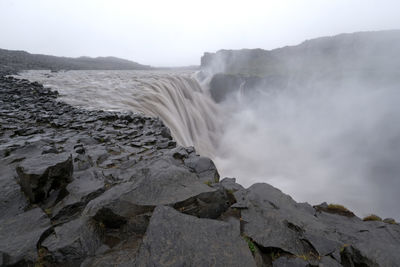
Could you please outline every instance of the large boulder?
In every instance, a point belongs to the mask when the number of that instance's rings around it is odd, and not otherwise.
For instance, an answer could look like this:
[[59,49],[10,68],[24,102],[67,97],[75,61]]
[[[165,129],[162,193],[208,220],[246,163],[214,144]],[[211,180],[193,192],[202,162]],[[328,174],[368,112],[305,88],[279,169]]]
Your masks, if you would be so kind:
[[243,266],[256,266],[249,248],[237,229],[228,223],[224,222],[206,219],[201,219],[188,215],[182,214],[169,207],[160,206],[155,209],[145,236],[136,260],[136,266]]
[[[241,210],[243,233],[249,237],[263,252],[268,251],[270,257],[272,252],[276,255],[302,258],[311,264],[321,264],[322,259],[333,266],[340,264],[347,266],[388,266],[395,266],[400,260],[400,255],[395,251],[399,251],[400,237],[400,226],[396,224],[390,224],[382,222],[364,222],[356,216],[329,213],[322,210],[317,210],[308,204],[295,202],[290,196],[284,194],[279,190],[267,184],[256,184],[246,189],[239,190],[234,194],[237,200],[233,207]],[[280,259],[279,264],[284,263],[285,259]]]
[[71,266],[78,265],[87,257],[95,255],[97,249],[102,246],[101,237],[101,231],[97,225],[84,218],[80,218],[61,225],[55,228],[53,233],[48,236],[40,245],[46,252],[46,256],[49,261],[56,264],[68,264]]
[[307,243],[301,241],[305,225],[311,225],[315,229],[324,229],[324,226],[314,218],[314,210],[310,205],[296,203],[290,196],[284,194],[279,190],[267,184],[255,184],[248,189],[240,190],[234,194],[238,202],[232,206],[243,209],[241,213],[244,223],[244,233],[251,238],[258,244],[265,248],[279,248],[293,255],[303,255],[312,252]]
[[3,259],[2,266],[12,266],[16,265],[21,266],[29,266],[29,264],[33,264],[38,258],[36,246],[42,235],[51,225],[48,217],[39,207],[12,217],[0,220],[0,254],[2,254]]
[[317,212],[316,217],[329,229],[334,229],[338,239],[344,244],[339,250],[343,265],[347,262],[353,262],[357,267],[357,264],[365,264],[365,266],[396,266],[400,261],[400,234],[400,225],[381,222],[379,221],[363,221],[357,217],[352,219],[347,218],[336,214],[332,214],[324,212]]
[[215,165],[213,161],[210,159],[206,157],[191,157],[185,160],[185,165],[189,167],[192,170],[198,175],[200,180],[204,182],[209,182],[211,183],[218,182],[220,177]]
[[53,222],[57,223],[69,221],[74,219],[78,217],[86,206],[86,204],[100,195],[105,191],[103,178],[100,173],[93,169],[89,169],[84,171],[74,172],[74,178],[72,182],[67,185],[66,189],[69,194],[63,199],[59,202],[51,209],[52,217]]
[[65,187],[71,180],[73,171],[72,156],[67,153],[63,153],[59,154],[45,154],[38,157],[28,159],[22,162],[16,169],[19,177],[19,181],[22,189],[32,203],[40,203],[46,201],[50,196],[57,200],[65,194]]
[[89,202],[83,213],[90,216],[94,216],[99,212],[103,213],[107,210],[105,214],[122,216],[126,218],[135,216],[144,212],[151,211],[155,206],[162,205],[172,205],[200,197],[203,195],[210,197],[214,194],[218,194],[218,190],[210,187],[199,180],[196,175],[185,168],[170,164],[169,160],[161,158],[151,162],[145,167],[138,169],[133,181],[119,184],[108,190],[99,197]]

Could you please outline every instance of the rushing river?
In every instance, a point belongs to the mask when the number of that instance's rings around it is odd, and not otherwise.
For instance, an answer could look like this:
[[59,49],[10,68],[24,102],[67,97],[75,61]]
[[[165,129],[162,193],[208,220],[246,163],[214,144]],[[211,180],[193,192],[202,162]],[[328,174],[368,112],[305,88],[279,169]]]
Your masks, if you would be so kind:
[[193,76],[194,72],[186,71],[173,72],[169,71],[72,71],[51,73],[47,71],[26,71],[22,76],[27,79],[41,82],[44,86],[57,89],[61,95],[60,99],[72,105],[88,109],[99,109],[113,111],[130,111],[142,113],[146,115],[161,118],[170,129],[174,138],[181,146],[195,146],[198,153],[211,157],[215,154],[216,141],[220,131],[218,120],[219,109]]
[[247,186],[255,182],[268,182],[298,200],[317,204],[323,201],[343,204],[361,216],[373,213],[382,216],[400,218],[399,196],[400,180],[400,109],[400,91],[395,88],[386,89],[346,87],[329,90],[321,87],[316,90],[293,90],[271,95],[267,94],[257,99],[244,100],[240,94],[225,103],[216,104],[211,98],[206,85],[199,83],[194,72],[187,71],[72,71],[52,73],[45,71],[30,71],[20,74],[24,78],[38,82],[59,91],[62,100],[73,105],[89,109],[102,109],[116,111],[131,111],[161,118],[170,129],[177,142],[184,146],[194,146],[199,154],[212,157],[222,176],[237,177],[240,184]]

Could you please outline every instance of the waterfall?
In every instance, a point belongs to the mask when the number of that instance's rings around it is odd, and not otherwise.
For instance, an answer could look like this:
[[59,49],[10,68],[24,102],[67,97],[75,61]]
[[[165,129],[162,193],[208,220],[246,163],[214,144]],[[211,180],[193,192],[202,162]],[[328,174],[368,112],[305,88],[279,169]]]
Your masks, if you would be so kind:
[[211,99],[202,89],[198,82],[192,77],[184,76],[166,75],[150,81],[142,81],[140,88],[137,92],[137,97],[121,101],[134,109],[148,115],[161,118],[164,123],[169,127],[175,140],[180,144],[184,146],[194,146],[201,155],[213,156],[216,140],[216,136],[219,131],[217,120],[219,111],[217,106]]
[[219,108],[195,78],[193,72],[139,71],[71,71],[55,73],[50,73],[46,71],[29,71],[22,74],[23,77],[33,81],[37,81],[60,92],[62,100],[73,105],[89,109],[100,109],[118,111],[128,111],[139,112],[152,117],[159,117],[170,129],[173,137],[181,146],[194,146],[199,154],[211,157],[215,155],[216,140],[220,133]]
[[315,204],[325,201],[335,203],[339,201],[354,211],[363,214],[370,212],[398,216],[400,196],[394,201],[385,195],[396,195],[400,184],[398,159],[400,155],[400,105],[400,93],[397,87],[378,88],[361,84],[345,82],[339,87],[321,79],[312,82],[310,86],[296,85],[284,90],[277,90],[272,93],[265,88],[258,88],[260,93],[249,96],[244,95],[245,83],[241,84],[240,89],[227,100],[216,105],[211,98],[207,89],[198,82],[193,72],[185,71],[71,71],[55,73],[40,71],[29,71],[20,75],[30,80],[39,82],[60,92],[62,100],[70,104],[88,109],[99,109],[115,111],[132,111],[159,118],[169,127],[175,140],[182,146],[194,146],[200,155],[211,157],[222,177],[236,177],[244,187],[257,182],[267,182],[289,194],[299,201],[308,201]]

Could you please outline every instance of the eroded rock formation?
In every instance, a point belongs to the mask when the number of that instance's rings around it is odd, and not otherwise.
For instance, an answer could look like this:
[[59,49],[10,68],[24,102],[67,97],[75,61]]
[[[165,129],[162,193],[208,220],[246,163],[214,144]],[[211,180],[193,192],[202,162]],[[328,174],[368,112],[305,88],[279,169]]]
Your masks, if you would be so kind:
[[145,117],[139,114],[81,110],[56,100],[57,93],[38,84],[12,78],[0,77],[0,266],[241,266],[396,266],[400,261],[400,226],[392,222],[363,221],[355,216],[332,213],[323,208],[313,207],[306,203],[297,203],[289,196],[267,184],[256,184],[246,189],[229,177],[219,181],[219,174],[211,160],[197,155],[194,149],[177,146],[167,129],[159,119]]

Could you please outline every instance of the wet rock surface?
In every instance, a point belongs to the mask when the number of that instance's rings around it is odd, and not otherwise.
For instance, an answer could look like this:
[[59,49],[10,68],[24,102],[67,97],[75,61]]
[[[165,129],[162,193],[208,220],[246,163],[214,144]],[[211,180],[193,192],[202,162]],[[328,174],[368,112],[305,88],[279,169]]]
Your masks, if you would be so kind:
[[182,214],[171,208],[163,206],[159,206],[155,210],[149,224],[146,235],[140,248],[136,262],[136,266],[256,266],[254,261],[245,241],[241,238],[239,229],[228,223],[214,220],[196,218],[192,216]]
[[36,246],[43,232],[45,232],[50,226],[50,220],[42,210],[37,208],[31,210],[12,217],[0,220],[0,251],[2,255],[2,266],[11,266],[16,265],[23,266],[33,264],[38,259]]
[[400,261],[400,226],[392,220],[363,222],[359,217],[327,212],[323,205],[313,207],[306,203],[299,203],[268,184],[256,184],[245,190],[232,178],[219,179],[218,171],[211,160],[197,155],[194,149],[177,146],[169,131],[160,120],[132,113],[81,110],[57,100],[57,92],[44,88],[39,84],[13,78],[0,77],[0,266],[254,266],[396,266]]
[[[297,259],[295,266],[305,266],[322,264],[323,260],[333,266],[340,263],[344,266],[396,266],[400,260],[398,252],[400,248],[400,225],[381,222],[365,222],[355,216],[348,216],[341,214],[335,214],[317,209],[306,203],[297,203],[289,196],[284,194],[279,190],[267,184],[255,184],[249,188],[240,190],[235,193],[237,201],[232,207],[237,207],[241,212],[244,235],[251,238],[261,251],[273,251],[274,257],[279,256],[291,258],[299,258],[309,263],[301,265]],[[292,266],[284,264],[286,259],[279,259],[279,266]]]
[[58,192],[57,196],[63,192],[59,192],[65,190],[66,185],[71,181],[73,171],[72,156],[65,153],[53,154],[55,153],[47,153],[34,158],[24,160],[16,169],[19,178],[18,181],[23,191],[28,197],[32,204],[44,201],[50,197],[51,192]]

